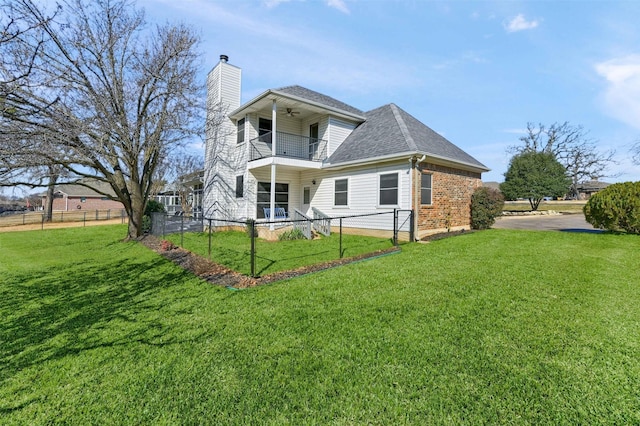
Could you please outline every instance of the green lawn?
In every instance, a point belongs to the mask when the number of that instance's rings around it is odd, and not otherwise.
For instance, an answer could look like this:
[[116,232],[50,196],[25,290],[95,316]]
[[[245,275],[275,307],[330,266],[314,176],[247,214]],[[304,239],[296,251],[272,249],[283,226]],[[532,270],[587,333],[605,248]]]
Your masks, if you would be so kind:
[[126,228],[114,226],[0,234],[0,424],[17,424],[445,424],[640,424],[640,299],[638,266],[639,236],[492,230],[421,244],[405,244],[401,253],[243,291],[233,291],[201,282],[135,242],[121,243]]
[[[343,257],[353,257],[364,253],[368,253],[393,247],[391,239],[378,238],[362,236],[343,235],[341,247],[339,235],[333,234],[328,237],[321,237],[315,240],[269,241],[257,238],[255,242],[256,260],[255,271],[256,275],[264,275],[275,272],[289,270],[308,265],[340,259],[341,249]],[[251,274],[250,254],[251,250],[251,240],[245,232],[233,231],[211,233],[211,260],[247,275]],[[209,233],[204,233],[169,234],[165,238],[195,253],[209,258]]]

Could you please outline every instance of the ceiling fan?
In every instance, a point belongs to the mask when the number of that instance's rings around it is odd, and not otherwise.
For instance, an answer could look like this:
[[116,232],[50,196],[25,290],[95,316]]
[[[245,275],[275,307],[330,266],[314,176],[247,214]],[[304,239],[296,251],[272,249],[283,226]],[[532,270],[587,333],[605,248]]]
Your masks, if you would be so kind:
[[291,117],[296,117],[294,116],[300,114],[300,112],[295,111],[294,112],[292,108],[285,108],[287,109],[282,111],[286,116]]

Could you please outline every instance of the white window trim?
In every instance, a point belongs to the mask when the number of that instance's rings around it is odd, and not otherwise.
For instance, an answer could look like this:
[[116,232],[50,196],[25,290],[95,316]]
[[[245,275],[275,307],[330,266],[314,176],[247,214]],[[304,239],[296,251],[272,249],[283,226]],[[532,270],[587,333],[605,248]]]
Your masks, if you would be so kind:
[[[341,177],[339,178],[334,178],[333,181],[333,187],[332,196],[333,202],[332,204],[334,209],[346,209],[350,208],[351,190],[350,191],[351,185],[351,181],[350,177]],[[346,180],[347,182],[347,204],[345,205],[336,205],[335,202],[335,189],[336,181],[340,181],[341,180]]]
[[[420,178],[420,206],[424,206],[431,207],[433,206],[433,198],[434,178],[434,174],[430,172],[426,172],[428,173],[421,173]],[[430,175],[431,182],[430,193],[430,199],[428,204],[423,203],[422,198],[422,175]]]
[[[389,171],[385,172],[378,172],[376,176],[377,178],[377,195],[376,193],[377,201],[377,208],[383,209],[396,208],[400,208],[401,192],[401,180],[400,171]],[[380,179],[382,175],[390,175],[395,173],[397,176],[397,197],[396,204],[384,204],[386,205],[381,204],[380,195],[381,188],[380,185]]]

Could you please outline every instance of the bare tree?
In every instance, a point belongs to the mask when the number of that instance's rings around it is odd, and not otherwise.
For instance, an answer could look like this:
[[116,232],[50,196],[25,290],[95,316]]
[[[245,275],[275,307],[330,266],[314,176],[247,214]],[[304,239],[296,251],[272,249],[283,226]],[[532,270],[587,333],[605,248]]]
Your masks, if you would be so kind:
[[564,166],[571,181],[569,192],[571,197],[578,198],[578,184],[588,179],[597,179],[607,176],[608,168],[614,161],[615,150],[600,151],[596,140],[590,139],[582,126],[576,126],[565,122],[561,124],[554,123],[548,127],[542,124],[535,125],[527,122],[527,134],[520,138],[522,145],[510,146],[507,151],[513,154],[520,154],[526,152],[545,152],[552,153],[560,163]]
[[48,11],[31,0],[9,0],[2,4],[2,12],[21,27],[31,29],[0,45],[3,69],[11,65],[15,71],[23,70],[26,77],[4,93],[1,129],[13,135],[13,145],[24,160],[30,152],[29,162],[42,165],[59,164],[69,175],[65,182],[92,187],[90,182],[107,182],[116,196],[105,193],[94,187],[102,195],[122,202],[129,218],[128,239],[142,235],[142,219],[145,206],[151,192],[156,169],[166,153],[180,148],[186,142],[202,135],[204,121],[202,115],[203,84],[198,82],[198,37],[187,26],[166,24],[148,28],[143,12],[127,0],[62,0],[54,12]]

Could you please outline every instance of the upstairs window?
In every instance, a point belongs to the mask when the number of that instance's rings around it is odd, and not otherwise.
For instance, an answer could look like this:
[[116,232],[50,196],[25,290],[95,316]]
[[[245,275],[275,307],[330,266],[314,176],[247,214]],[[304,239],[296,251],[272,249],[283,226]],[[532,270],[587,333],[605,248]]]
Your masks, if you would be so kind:
[[387,174],[383,174],[379,175],[379,205],[389,205],[394,206],[398,205],[398,173],[391,173]]
[[245,118],[244,118],[237,120],[237,143],[239,144],[244,142],[245,140]]

